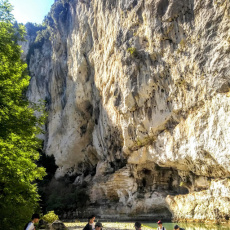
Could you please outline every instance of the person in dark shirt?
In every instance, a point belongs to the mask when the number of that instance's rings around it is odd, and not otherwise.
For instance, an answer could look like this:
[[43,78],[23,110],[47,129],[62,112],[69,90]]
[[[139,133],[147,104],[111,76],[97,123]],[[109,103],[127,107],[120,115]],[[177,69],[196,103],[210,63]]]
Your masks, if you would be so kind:
[[135,226],[134,224],[135,230],[141,230],[141,223],[139,222],[135,222]]
[[98,222],[97,222],[95,225],[95,230],[102,230],[102,226],[103,228],[102,223]]
[[177,225],[175,225],[174,228],[174,230],[186,230],[182,228],[181,228]]
[[92,216],[89,216],[88,220],[88,224],[82,229],[84,230],[95,230],[94,219],[95,221],[95,215],[90,215]]

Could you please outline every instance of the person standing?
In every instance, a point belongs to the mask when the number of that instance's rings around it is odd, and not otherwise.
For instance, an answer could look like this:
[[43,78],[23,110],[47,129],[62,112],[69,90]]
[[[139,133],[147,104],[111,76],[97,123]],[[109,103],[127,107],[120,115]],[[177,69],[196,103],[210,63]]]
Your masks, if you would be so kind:
[[134,226],[136,230],[141,230],[141,223],[139,222],[135,222],[135,225]]
[[95,230],[95,226],[94,222],[95,218],[95,215],[91,215],[92,216],[89,216],[88,220],[88,224],[82,229],[84,230]]
[[164,228],[163,225],[163,224],[161,220],[160,220],[157,222],[158,226],[157,230],[166,230],[165,226]]
[[174,230],[186,230],[183,228],[181,228],[177,225],[175,225],[174,228]]
[[30,222],[26,225],[24,229],[27,230],[35,230],[35,228],[34,224],[39,222],[40,216],[39,218],[39,214],[33,214],[31,220],[32,218],[31,222]]
[[95,225],[95,230],[102,230],[102,226],[103,228],[102,223],[98,222],[97,222]]

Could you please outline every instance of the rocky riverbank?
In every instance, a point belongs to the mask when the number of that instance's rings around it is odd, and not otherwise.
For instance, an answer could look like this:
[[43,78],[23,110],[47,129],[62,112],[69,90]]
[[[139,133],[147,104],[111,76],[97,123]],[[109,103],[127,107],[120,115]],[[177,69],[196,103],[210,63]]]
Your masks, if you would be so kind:
[[[228,230],[230,229],[230,225],[221,225],[209,224],[203,225],[205,224],[186,223],[179,223],[178,225],[183,228],[187,230],[195,230],[193,229],[200,230]],[[132,223],[119,223],[115,222],[105,223],[103,221],[103,229],[108,230],[134,230],[134,222]],[[69,230],[82,230],[83,228],[85,223],[65,223]],[[157,228],[157,224],[149,223],[144,223],[142,229],[143,230],[156,230]],[[164,227],[168,230],[173,230],[173,228],[176,223],[164,223]]]
[[[109,223],[103,222],[103,229],[108,230],[133,230],[134,228],[134,223],[125,223],[111,222]],[[86,224],[87,223],[65,223],[66,227],[68,227],[69,230],[82,230]],[[142,230],[152,230],[153,228],[147,226],[143,226]]]

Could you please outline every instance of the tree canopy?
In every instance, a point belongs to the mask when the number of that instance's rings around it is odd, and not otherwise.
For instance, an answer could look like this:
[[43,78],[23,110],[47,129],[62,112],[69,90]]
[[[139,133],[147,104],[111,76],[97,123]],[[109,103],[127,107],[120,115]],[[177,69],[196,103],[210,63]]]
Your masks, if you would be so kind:
[[[37,190],[36,180],[41,179],[45,174],[45,169],[36,165],[36,162],[39,158],[38,148],[41,148],[41,141],[37,137],[42,131],[42,126],[45,120],[44,110],[41,106],[30,103],[26,97],[26,92],[30,78],[27,74],[27,65],[21,59],[21,48],[17,41],[22,40],[26,29],[21,25],[15,26],[13,17],[11,13],[12,7],[7,0],[0,0],[0,214],[0,223],[1,229],[7,229],[12,230],[22,229],[25,224],[30,218],[33,212],[36,210],[39,197]],[[40,111],[40,117],[35,116],[35,111]]]

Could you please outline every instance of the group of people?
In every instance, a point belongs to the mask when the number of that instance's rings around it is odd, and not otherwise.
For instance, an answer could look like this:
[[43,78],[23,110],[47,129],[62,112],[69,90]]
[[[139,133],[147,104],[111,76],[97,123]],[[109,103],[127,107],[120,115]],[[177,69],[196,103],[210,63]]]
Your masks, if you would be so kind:
[[[164,228],[163,225],[163,224],[161,220],[160,219],[157,223],[159,227],[158,226],[157,230],[166,230],[165,226]],[[186,230],[182,228],[181,228],[177,225],[175,225],[174,228],[174,230]]]
[[[157,222],[158,226],[157,230],[166,230],[166,229],[163,225],[162,221],[158,220],[160,221]],[[142,226],[140,222],[136,222],[134,226],[135,228],[135,230],[141,230],[141,226]],[[182,228],[181,228],[177,225],[175,225],[174,228],[174,230],[186,230]]]
[[[158,226],[157,230],[166,230],[166,229],[163,225],[163,224],[161,220],[160,220],[157,222]],[[182,228],[181,228],[177,225],[175,225],[174,228],[174,230],[186,230]],[[137,229],[136,228],[136,230],[137,230]]]
[[[82,229],[85,230],[102,230],[102,226],[103,227],[101,222],[94,223],[96,217],[94,216],[96,215],[92,215],[88,218],[88,221],[87,225]],[[40,218],[38,214],[33,214],[31,222],[30,222],[26,225],[24,229],[27,230],[35,230],[35,228],[34,224],[39,222],[39,218]],[[157,230],[166,230],[166,229],[163,225],[162,221],[160,220],[157,222],[158,226]],[[135,230],[141,230],[142,224],[139,222],[135,222],[134,226],[135,228]],[[185,229],[181,228],[177,225],[175,225],[174,228],[174,230],[183,230]]]
[[95,224],[94,222],[96,217],[94,216],[96,215],[91,215],[88,219],[88,224],[82,229],[85,230],[102,230],[102,223],[98,222]]
[[[103,227],[101,222],[97,222],[96,224],[94,223],[95,219],[95,215],[91,215],[88,219],[88,224],[82,229],[85,230],[102,230],[102,226]],[[166,229],[163,225],[162,221],[160,220],[157,222],[158,226],[157,230],[166,230]],[[141,230],[142,224],[139,222],[135,222],[134,226],[135,228],[135,230]],[[177,225],[175,225],[174,228],[174,230],[183,230],[185,229],[181,228]]]

